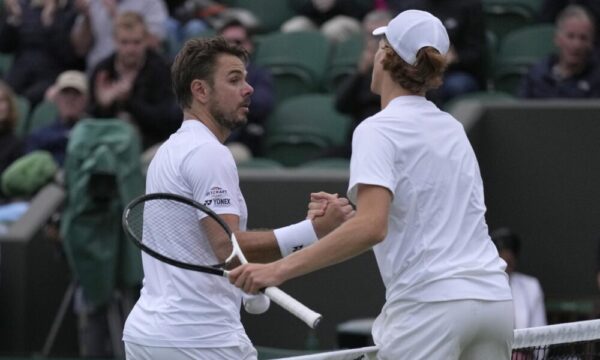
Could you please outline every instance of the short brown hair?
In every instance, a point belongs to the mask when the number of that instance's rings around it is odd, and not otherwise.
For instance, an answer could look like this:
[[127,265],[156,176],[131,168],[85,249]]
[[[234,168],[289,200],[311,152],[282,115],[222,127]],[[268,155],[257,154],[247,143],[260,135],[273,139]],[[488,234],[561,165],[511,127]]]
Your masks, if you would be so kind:
[[424,47],[418,51],[415,65],[411,65],[404,61],[393,49],[386,40],[385,50],[386,54],[382,61],[383,69],[389,72],[394,82],[398,84],[403,88],[414,93],[421,93],[439,87],[442,83],[443,74],[447,66],[447,62],[444,55],[440,54],[434,47]]
[[119,14],[116,18],[114,22],[113,29],[114,35],[119,30],[131,31],[137,27],[142,27],[146,33],[148,32],[146,24],[144,18],[140,13],[132,11],[126,11]]
[[205,80],[212,86],[214,83],[214,76],[215,68],[219,55],[228,54],[239,58],[242,62],[246,63],[248,59],[248,55],[246,51],[239,46],[231,44],[222,37],[213,37],[211,38],[195,38],[187,41],[177,55],[171,68],[172,84],[177,101],[182,109],[190,108],[192,101],[192,96],[190,86],[191,82],[196,79]]
[[13,131],[16,127],[19,120],[19,115],[16,96],[14,92],[10,86],[1,80],[0,81],[0,97],[5,97],[9,104],[9,110],[7,116],[5,120],[6,126],[5,130]]

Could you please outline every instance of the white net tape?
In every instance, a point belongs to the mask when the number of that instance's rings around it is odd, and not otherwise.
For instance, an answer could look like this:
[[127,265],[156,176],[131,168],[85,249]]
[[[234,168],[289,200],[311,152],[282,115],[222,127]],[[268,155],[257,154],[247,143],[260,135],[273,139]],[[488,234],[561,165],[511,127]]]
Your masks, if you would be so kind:
[[[513,350],[560,344],[574,343],[600,339],[600,320],[590,320],[577,322],[551,325],[547,326],[515,330],[514,335]],[[287,360],[372,360],[376,359],[377,349],[375,346],[360,348],[329,352],[293,357],[288,357]]]

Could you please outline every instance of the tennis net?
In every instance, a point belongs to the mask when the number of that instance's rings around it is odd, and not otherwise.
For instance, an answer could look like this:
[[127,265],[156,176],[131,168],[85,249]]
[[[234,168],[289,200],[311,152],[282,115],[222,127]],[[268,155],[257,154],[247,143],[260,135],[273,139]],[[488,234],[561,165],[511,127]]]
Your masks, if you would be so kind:
[[[600,319],[544,326],[540,327],[515,330],[512,360],[600,360]],[[355,349],[342,350],[295,357],[288,357],[286,360],[376,360],[377,348],[372,346]]]

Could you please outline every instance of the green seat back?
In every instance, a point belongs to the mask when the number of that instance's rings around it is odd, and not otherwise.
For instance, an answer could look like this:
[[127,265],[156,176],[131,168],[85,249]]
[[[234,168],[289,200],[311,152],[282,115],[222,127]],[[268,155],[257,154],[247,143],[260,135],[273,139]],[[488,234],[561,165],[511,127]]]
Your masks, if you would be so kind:
[[17,108],[19,121],[17,125],[15,131],[18,136],[23,136],[27,134],[29,125],[29,115],[31,108],[30,103],[28,99],[22,96],[16,95]]
[[43,101],[34,108],[30,118],[28,126],[27,133],[30,133],[40,128],[42,128],[51,124],[55,121],[58,115],[58,110],[56,106],[53,102],[47,101]]
[[515,30],[511,32],[501,40],[494,73],[494,86],[496,90],[507,92],[513,94],[515,93],[523,75],[526,74],[531,66],[545,57],[555,52],[556,48],[553,41],[555,29],[553,24],[538,24]]
[[247,9],[259,19],[259,32],[264,33],[278,31],[283,23],[290,18],[295,15],[294,11],[289,5],[289,1],[285,0],[228,0],[232,3],[231,7],[235,7]]
[[351,123],[351,119],[335,110],[332,96],[324,94],[307,94],[288,99],[279,105],[267,121],[265,144],[266,156],[288,166],[295,166],[318,157],[326,148],[343,146],[347,140]]
[[318,91],[325,74],[330,48],[329,43],[320,31],[313,31],[309,32],[275,33],[262,37],[255,53],[255,63],[271,70],[275,83],[276,100],[280,102],[286,98],[305,93]]
[[363,49],[363,37],[361,33],[352,37],[336,45],[333,50],[331,59],[326,77],[326,88],[334,90],[345,77],[355,72]]
[[523,0],[484,0],[483,5],[486,28],[491,31],[500,39],[516,29],[531,25],[535,22],[537,14],[531,6],[523,4]]
[[4,76],[8,71],[12,65],[13,59],[14,58],[13,54],[1,53],[0,54],[0,76]]

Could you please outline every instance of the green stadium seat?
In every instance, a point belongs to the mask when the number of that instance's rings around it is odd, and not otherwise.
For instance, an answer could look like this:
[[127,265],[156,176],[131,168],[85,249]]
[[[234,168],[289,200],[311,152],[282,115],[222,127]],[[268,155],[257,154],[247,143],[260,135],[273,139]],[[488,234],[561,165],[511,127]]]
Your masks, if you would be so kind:
[[351,123],[351,119],[335,110],[332,96],[324,94],[308,94],[291,98],[278,105],[274,112],[267,121],[265,143],[265,156],[275,160],[286,166],[295,166],[318,157],[328,148],[343,146],[347,139]]
[[273,75],[275,84],[276,101],[280,102],[292,96],[319,91],[326,69],[330,47],[329,43],[320,31],[309,32],[275,33],[262,37],[255,53],[255,63],[269,69]]
[[6,74],[12,65],[13,59],[14,58],[13,54],[4,53],[0,53],[0,76],[2,76]]
[[355,72],[363,49],[363,37],[361,33],[352,37],[347,40],[340,43],[335,46],[326,76],[326,89],[334,90],[345,77]]
[[33,111],[29,120],[27,129],[27,133],[31,133],[33,131],[51,124],[55,121],[58,115],[58,110],[56,106],[53,102],[47,101],[43,101],[34,107]]
[[556,49],[553,39],[554,37],[554,25],[548,24],[538,24],[519,29],[509,33],[505,38],[501,40],[494,75],[494,89],[513,94],[515,93],[523,76],[527,73],[530,67],[544,57],[553,53]]
[[523,27],[534,24],[536,17],[536,13],[531,6],[524,5],[522,0],[484,0],[483,5],[486,28],[493,32],[500,40],[510,32]]
[[31,108],[30,103],[28,99],[22,96],[17,95],[16,97],[18,114],[19,120],[15,130],[15,132],[18,136],[22,136],[26,135],[28,131],[29,121],[29,115]]
[[289,1],[283,0],[279,0],[275,1],[271,0],[228,0],[230,7],[236,7],[248,10],[254,14],[259,19],[259,25],[258,32],[263,33],[274,32],[279,30],[283,22],[295,15],[294,11],[289,5]]

